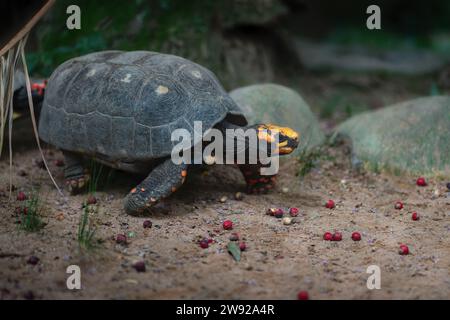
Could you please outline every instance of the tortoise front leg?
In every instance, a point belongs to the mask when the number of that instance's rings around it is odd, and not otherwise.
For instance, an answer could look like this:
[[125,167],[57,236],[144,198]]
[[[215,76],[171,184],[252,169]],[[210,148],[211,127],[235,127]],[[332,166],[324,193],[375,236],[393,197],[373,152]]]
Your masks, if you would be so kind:
[[247,193],[254,194],[260,194],[267,193],[271,190],[275,188],[276,180],[276,175],[261,175],[260,172],[261,165],[255,164],[253,165],[249,164],[247,165],[239,165],[239,168],[243,175],[246,181],[247,187]]
[[89,174],[85,172],[85,169],[82,164],[82,156],[78,154],[71,152],[67,151],[63,151],[65,162],[64,174],[66,185],[68,189],[71,194],[76,194],[86,188],[90,178]]
[[124,208],[127,213],[133,215],[142,213],[159,202],[161,200],[167,197],[174,192],[184,183],[187,173],[187,165],[183,164],[177,165],[172,162],[171,157],[154,168],[147,178],[136,187],[132,189],[125,199]]

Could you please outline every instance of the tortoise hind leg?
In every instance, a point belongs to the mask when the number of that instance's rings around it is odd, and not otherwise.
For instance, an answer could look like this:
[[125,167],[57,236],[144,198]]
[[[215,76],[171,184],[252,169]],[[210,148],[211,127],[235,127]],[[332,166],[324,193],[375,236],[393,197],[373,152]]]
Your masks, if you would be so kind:
[[125,197],[124,208],[127,213],[133,215],[142,213],[158,203],[162,199],[167,197],[174,192],[184,183],[187,173],[187,164],[182,164],[178,165],[173,163],[171,157],[154,168],[147,178],[140,183],[139,185],[132,189],[130,193]]
[[82,164],[82,156],[78,154],[72,152],[66,151],[62,151],[65,159],[65,165],[64,172],[65,182],[68,189],[71,194],[76,194],[80,192],[85,189],[88,183],[90,178],[89,174],[85,173],[85,170]]

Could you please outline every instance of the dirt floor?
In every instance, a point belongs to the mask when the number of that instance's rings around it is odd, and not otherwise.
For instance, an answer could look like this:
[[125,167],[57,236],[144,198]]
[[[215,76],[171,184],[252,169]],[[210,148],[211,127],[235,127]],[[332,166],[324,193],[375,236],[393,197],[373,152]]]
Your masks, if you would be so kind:
[[[351,171],[347,148],[343,146],[327,147],[315,161],[317,165],[305,176],[297,176],[300,166],[297,159],[292,157],[282,162],[277,189],[270,194],[257,196],[247,195],[241,200],[234,200],[235,192],[244,190],[244,182],[238,170],[229,166],[214,166],[191,173],[183,187],[149,217],[134,217],[126,215],[122,209],[122,199],[140,178],[116,172],[96,189],[98,204],[90,219],[97,228],[94,238],[100,242],[95,249],[80,249],[77,234],[86,194],[62,197],[57,193],[40,161],[40,156],[30,134],[16,133],[15,143],[12,201],[8,198],[9,166],[6,157],[0,163],[0,299],[7,299],[104,299],[296,299],[299,290],[307,290],[311,299],[450,299],[450,194],[442,181],[428,177],[428,187],[416,187],[415,178]],[[38,232],[25,232],[17,222],[20,218],[15,209],[22,204],[15,199],[20,190],[29,195],[34,191],[43,204],[40,214],[46,225]],[[283,225],[282,220],[264,214],[269,207],[299,207],[300,214],[292,225]],[[248,247],[238,263],[226,250],[232,232],[237,232]],[[70,265],[80,265],[82,290],[69,290],[66,286],[66,268]],[[46,148],[46,157],[59,185],[63,185],[63,168],[55,164],[62,156],[60,152]],[[377,264],[381,269],[381,290],[369,290],[366,285],[367,277],[366,268]],[[339,242],[323,241],[324,231],[342,231],[343,240]],[[203,238],[211,238],[215,241],[206,249],[200,248],[198,241]],[[137,261],[145,261],[146,272],[137,272],[132,266]],[[127,234],[128,245],[117,244],[115,239],[118,234]],[[235,228],[231,231],[222,230],[222,221],[232,220]],[[410,255],[399,255],[399,244],[408,244]],[[336,209],[326,209],[324,203],[331,198],[337,203]],[[352,241],[351,234],[355,231],[361,232],[362,241]],[[151,229],[143,229],[143,222],[149,219],[154,223]],[[410,216],[414,210],[420,214],[420,220],[414,222]],[[402,210],[393,209],[397,200],[405,203]],[[27,262],[32,255],[40,259],[36,265]],[[382,86],[373,90],[384,90]]]
[[[14,185],[19,189],[29,193],[33,186],[40,186],[38,193],[45,206],[42,212],[46,226],[38,232],[29,233],[19,229],[15,207],[21,205],[16,200],[9,202],[7,190],[1,194],[0,253],[0,290],[2,299],[30,298],[47,299],[73,298],[216,299],[295,299],[298,290],[307,290],[312,299],[362,299],[371,298],[420,299],[450,297],[450,197],[442,183],[430,180],[428,187],[416,187],[414,179],[367,173],[351,173],[342,148],[326,150],[328,157],[302,179],[295,175],[298,170],[297,160],[293,158],[283,162],[277,190],[268,195],[254,196],[246,195],[242,201],[234,200],[234,193],[244,188],[240,173],[232,167],[217,166],[191,174],[185,186],[151,217],[152,229],[143,229],[144,218],[127,216],[122,212],[122,198],[133,184],[133,180],[121,175],[115,176],[109,186],[97,192],[98,210],[92,218],[97,226],[96,239],[102,240],[97,249],[81,250],[77,241],[77,231],[86,195],[72,196],[63,199],[53,188],[45,170],[38,168],[39,153],[34,149],[15,156],[16,170],[29,172],[26,176],[13,175]],[[264,214],[268,207],[298,207],[301,213],[293,225],[283,225],[281,220]],[[237,263],[225,249],[232,232],[238,232],[248,247]],[[79,265],[82,272],[82,290],[69,291],[66,287],[66,267],[73,264]],[[367,290],[366,267],[377,264],[381,269],[381,290]],[[62,186],[62,168],[54,165],[55,160],[61,158],[59,151],[46,154],[58,181]],[[341,242],[322,241],[324,231],[340,231],[344,234]],[[2,187],[6,189],[8,177],[8,164],[4,161],[0,164]],[[129,234],[134,233],[127,245],[117,245],[114,239],[117,234]],[[215,239],[208,249],[201,249],[197,241],[203,237]],[[146,272],[138,273],[131,265],[138,260],[145,260]],[[234,231],[223,231],[222,222],[228,218],[234,222]],[[411,254],[402,257],[398,252],[400,243],[408,244]],[[331,210],[323,207],[327,199],[335,199],[337,207]],[[350,237],[353,230],[362,233],[361,242],[353,242]],[[38,265],[26,263],[30,256],[39,257]],[[420,221],[411,221],[411,211],[420,213]],[[395,210],[394,205],[400,199],[404,204],[404,210]],[[219,200],[225,196],[229,198],[223,203]]]

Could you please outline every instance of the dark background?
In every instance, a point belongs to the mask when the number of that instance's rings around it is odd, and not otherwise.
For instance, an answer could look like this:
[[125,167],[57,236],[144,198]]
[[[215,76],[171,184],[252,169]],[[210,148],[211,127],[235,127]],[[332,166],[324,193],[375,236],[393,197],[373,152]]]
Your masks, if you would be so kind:
[[[27,56],[30,72],[35,77],[48,77],[59,64],[70,58],[95,51],[112,49],[129,50],[149,50],[179,55],[201,64],[214,71],[227,90],[254,83],[275,82],[292,87],[302,94],[321,118],[345,118],[358,112],[415,97],[447,93],[450,89],[450,72],[448,66],[450,54],[450,1],[429,0],[425,1],[392,0],[376,1],[274,0],[218,0],[214,1],[146,0],[118,1],[58,0],[51,10],[33,30],[28,41]],[[349,71],[342,58],[348,53],[380,62],[388,61],[392,67],[368,70],[355,64]],[[374,3],[381,7],[382,30],[367,30],[366,25],[366,8]],[[66,25],[66,9],[71,3],[81,7],[81,30],[67,30]],[[317,54],[312,52],[305,56],[301,50],[306,48],[304,40],[319,45],[319,54],[335,60],[332,65],[319,66],[311,65]],[[406,69],[404,73],[390,68],[406,61]],[[423,71],[422,67],[434,61],[438,64]],[[9,3],[30,2],[23,0]]]

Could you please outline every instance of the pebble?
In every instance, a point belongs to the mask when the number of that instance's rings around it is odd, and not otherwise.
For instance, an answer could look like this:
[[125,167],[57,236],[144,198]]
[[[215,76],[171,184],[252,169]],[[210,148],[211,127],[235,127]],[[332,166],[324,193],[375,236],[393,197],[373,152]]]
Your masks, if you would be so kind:
[[235,196],[235,200],[239,200],[237,201],[243,200],[244,196],[241,192],[236,192],[234,198]]
[[282,193],[286,193],[284,194],[289,193],[290,189],[287,187],[283,187],[282,189]]
[[292,223],[292,218],[286,217],[282,219],[282,221],[284,225],[291,225]]
[[226,196],[222,196],[224,197],[221,197],[219,201],[222,203],[225,203],[228,199],[228,197]]

